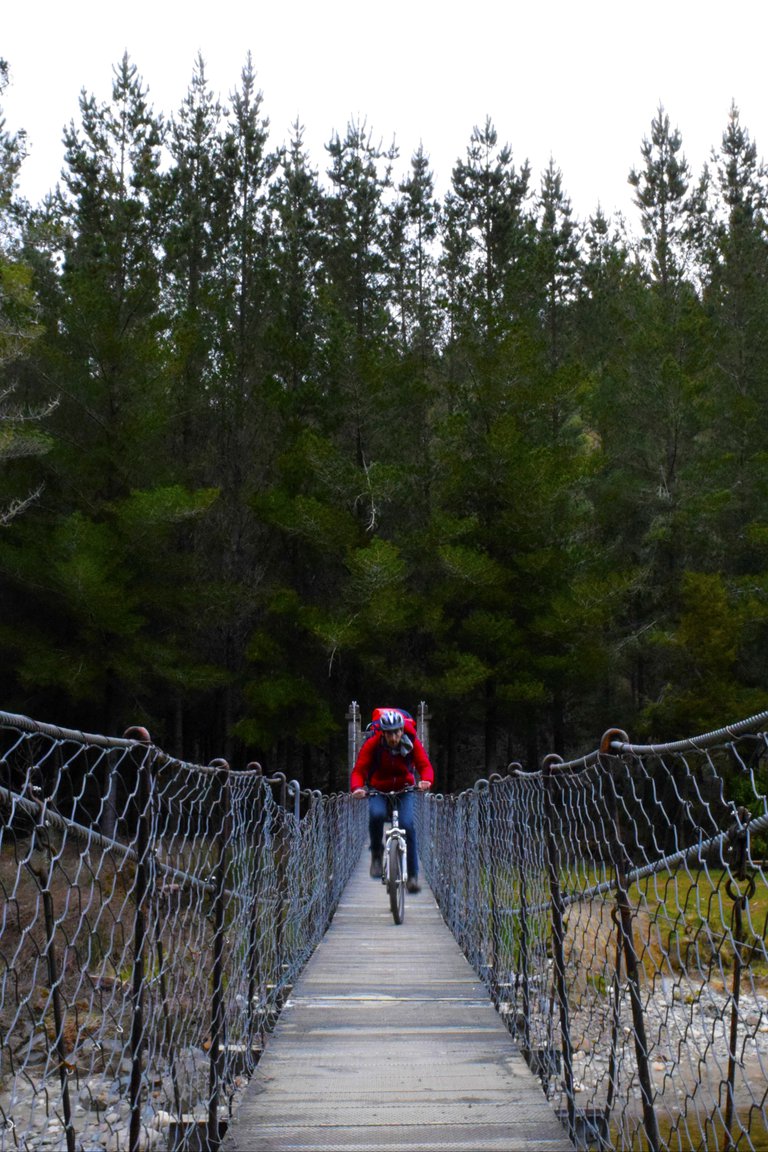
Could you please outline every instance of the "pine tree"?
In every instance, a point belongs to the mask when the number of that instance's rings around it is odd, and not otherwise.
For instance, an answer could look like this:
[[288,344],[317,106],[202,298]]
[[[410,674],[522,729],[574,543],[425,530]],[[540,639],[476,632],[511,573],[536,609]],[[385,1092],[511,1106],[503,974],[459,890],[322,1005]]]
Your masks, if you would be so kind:
[[756,146],[740,122],[738,109],[733,105],[719,155],[712,157],[716,169],[714,217],[716,221],[706,301],[713,324],[712,342],[717,351],[708,375],[708,387],[701,401],[709,434],[706,438],[706,476],[701,477],[705,490],[712,492],[710,506],[717,517],[706,517],[713,532],[714,557],[719,565],[735,571],[751,568],[755,562],[762,563],[766,555],[758,541],[768,474],[763,464],[764,417],[768,393],[765,376],[768,365],[768,339],[764,321],[768,298],[768,173],[757,157]]
[[[47,451],[50,444],[44,425],[45,418],[52,410],[52,401],[37,408],[22,403],[18,393],[20,364],[26,359],[39,330],[36,299],[32,284],[32,270],[24,257],[22,236],[27,207],[18,195],[17,178],[26,153],[24,131],[10,133],[0,108],[0,462],[1,466],[0,527],[4,527],[29,507],[42,492],[39,477],[34,477],[31,490],[19,488],[10,462],[35,458]],[[7,63],[0,58],[0,98],[9,84]]]
[[[18,200],[17,178],[26,153],[26,138],[23,130],[12,133],[6,127],[5,117],[0,108],[0,210],[2,214],[2,231],[0,238],[4,251],[8,247],[13,235],[12,222],[17,219],[20,206]],[[10,82],[8,62],[0,57],[0,98],[4,95]]]
[[266,334],[272,321],[272,271],[269,258],[271,228],[270,185],[278,156],[269,148],[269,126],[251,57],[248,53],[218,141],[211,138],[216,170],[210,174],[215,185],[210,224],[212,251],[210,333],[205,340],[210,371],[198,446],[205,485],[214,487],[220,495],[206,522],[205,537],[194,546],[197,554],[204,557],[212,601],[218,605],[205,636],[209,661],[223,671],[225,683],[219,696],[210,702],[208,726],[228,758],[233,754],[232,731],[241,707],[240,689],[246,665],[245,647],[255,619],[266,545],[263,527],[251,507],[265,486],[279,448],[275,413],[269,401],[270,362]]
[[575,348],[573,314],[578,291],[581,266],[578,243],[578,231],[572,218],[570,201],[562,190],[562,175],[551,160],[543,176],[538,203],[535,268],[545,350],[541,373],[549,378],[544,385],[549,395],[547,419],[556,438],[575,411],[580,374],[575,358]]
[[525,294],[523,269],[530,230],[525,210],[529,192],[530,169],[526,161],[518,172],[512,162],[512,152],[508,145],[499,146],[497,131],[488,117],[482,128],[474,127],[465,160],[457,162],[453,170],[451,188],[446,198],[445,208],[443,276],[451,330],[457,333],[471,329],[485,338],[493,335],[499,324],[506,325],[517,314]]
[[169,127],[168,146],[173,163],[163,178],[164,222],[164,301],[169,317],[172,360],[172,402],[176,410],[172,428],[177,438],[173,451],[190,475],[203,471],[209,448],[210,397],[217,380],[215,351],[223,291],[218,265],[222,247],[220,201],[225,195],[221,170],[223,110],[210,91],[202,58],[198,56],[187,95]]
[[[269,353],[268,401],[275,423],[275,452],[268,478],[251,503],[254,514],[266,526],[262,556],[268,562],[246,646],[242,715],[236,727],[237,735],[286,771],[298,755],[299,742],[307,749],[302,769],[306,782],[327,782],[327,767],[319,750],[337,728],[328,698],[327,656],[312,633],[311,619],[340,580],[338,553],[343,553],[356,529],[352,515],[335,505],[335,487],[322,479],[334,470],[334,449],[327,437],[332,431],[325,409],[326,384],[322,372],[322,349],[327,341],[326,315],[322,302],[326,240],[321,227],[322,193],[303,144],[303,128],[296,122],[289,145],[282,150],[268,197],[272,226],[268,249],[271,276],[271,301],[264,343]],[[343,699],[335,699],[337,714],[345,707]]]
[[273,377],[277,400],[284,400],[288,417],[299,428],[310,422],[316,425],[322,422],[322,388],[318,349],[326,336],[320,299],[326,243],[321,226],[322,196],[317,175],[305,150],[303,126],[296,121],[288,146],[281,151],[279,165],[270,189],[270,207],[273,223],[269,256],[274,276],[272,322],[266,338],[274,360]]
[[691,259],[695,196],[689,195],[690,176],[679,133],[671,129],[668,116],[660,107],[642,147],[644,168],[630,172],[644,231],[635,267],[631,257],[609,267],[619,279],[610,314],[616,326],[612,349],[608,340],[594,369],[588,410],[599,436],[599,472],[594,485],[596,511],[604,545],[616,553],[618,568],[633,591],[616,617],[617,637],[627,661],[625,677],[632,690],[628,706],[639,711],[659,690],[659,656],[654,637],[671,624],[680,573],[685,564],[680,545],[689,516],[692,493],[688,477],[696,434],[695,397],[700,387],[702,310],[697,294],[697,272]]
[[678,129],[672,130],[668,114],[660,104],[651,126],[651,135],[642,142],[641,152],[645,163],[642,170],[633,169],[629,176],[629,184],[636,189],[635,203],[639,209],[645,238],[643,248],[649,253],[651,271],[663,294],[671,293],[685,270],[686,258],[685,238],[688,225],[685,212],[686,197],[690,184],[690,171],[685,157],[681,154],[682,137]]
[[642,342],[644,331],[640,325],[649,288],[642,267],[634,257],[631,239],[622,220],[613,222],[599,210],[587,223],[584,236],[584,253],[574,317],[578,359],[582,367],[582,388],[579,405],[585,434],[591,446],[591,467],[586,491],[592,511],[591,549],[603,573],[610,605],[610,619],[604,630],[606,661],[601,707],[613,708],[629,727],[645,692],[644,665],[637,651],[649,622],[639,612],[636,591],[644,578],[646,555],[644,547],[646,491],[642,488],[641,447],[629,430],[635,428],[643,401],[636,390],[635,361],[638,337]]
[[[528,204],[528,171],[513,173],[510,149],[500,149],[490,124],[475,133],[467,165],[457,166],[446,209],[447,256],[443,263],[448,308],[463,300],[451,324],[445,364],[448,373],[436,424],[434,501],[430,543],[437,559],[430,596],[436,650],[430,664],[430,690],[436,701],[457,701],[483,741],[486,771],[493,771],[511,752],[501,733],[517,732],[516,754],[536,757],[539,738],[562,747],[566,702],[590,660],[590,676],[597,676],[600,648],[585,631],[586,533],[590,511],[583,492],[591,449],[577,417],[578,367],[570,314],[576,303],[579,263],[569,205],[553,165],[544,177],[541,200]],[[589,612],[593,621],[600,618],[598,586],[593,582]]]
[[[322,222],[328,245],[324,297],[327,310],[328,336],[325,363],[327,416],[335,430],[335,437],[346,446],[364,476],[372,460],[373,413],[385,402],[387,373],[385,362],[391,350],[390,332],[392,323],[390,289],[386,274],[387,222],[385,209],[392,189],[391,165],[397,150],[378,145],[366,123],[350,123],[343,138],[336,132],[327,146],[329,191],[324,200]],[[370,519],[374,507],[370,500],[360,505],[360,514]]]
[[136,67],[125,55],[114,71],[111,105],[99,105],[94,97],[81,94],[81,129],[71,124],[65,133],[66,155],[58,210],[65,229],[62,314],[58,334],[51,333],[50,353],[69,400],[60,410],[68,429],[70,483],[76,492],[87,488],[96,500],[113,500],[142,485],[149,470],[157,475],[156,450],[162,442],[165,394],[159,384],[158,341],[163,322],[160,310],[159,248],[163,233],[157,198],[163,126],[150,107]]
[[[661,500],[675,507],[678,481],[694,436],[692,399],[698,384],[697,330],[700,314],[695,282],[689,274],[692,200],[688,194],[691,176],[682,149],[680,132],[671,130],[669,118],[661,106],[652,122],[651,138],[643,140],[642,153],[646,165],[641,172],[631,171],[628,181],[635,187],[645,238],[641,247],[650,252],[650,273],[652,290],[647,297],[648,311],[637,368],[644,399],[640,412],[646,434],[643,438],[652,474],[647,481],[657,487]],[[650,439],[655,438],[661,451],[654,451]],[[665,511],[660,516],[671,523]]]
[[440,222],[440,207],[434,195],[434,179],[424,150],[421,145],[411,159],[410,173],[398,186],[399,195],[390,212],[390,235],[387,246],[394,308],[403,351],[420,356],[424,362],[433,359],[440,333],[437,306],[437,239]]
[[2,559],[17,609],[5,632],[21,682],[29,692],[67,700],[83,721],[95,716],[100,727],[113,732],[136,718],[135,709],[150,711],[157,689],[193,673],[181,633],[188,578],[177,550],[178,525],[208,508],[213,493],[190,493],[176,482],[173,458],[167,452],[167,405],[159,265],[163,233],[159,174],[162,125],[150,108],[137,70],[125,56],[115,70],[111,104],[101,105],[83,93],[80,129],[71,124],[66,133],[66,166],[56,208],[64,256],[57,292],[45,291],[41,318],[44,330],[35,345],[35,371],[52,381],[62,398],[51,424],[54,443],[49,458],[45,506],[6,537]]
[[384,274],[386,266],[386,220],[384,210],[385,198],[392,185],[391,166],[398,153],[394,146],[387,149],[374,142],[373,134],[365,122],[351,122],[342,138],[337,132],[326,146],[330,163],[327,173],[330,184],[330,193],[325,202],[324,223],[329,240],[328,269],[330,284],[338,307],[350,323],[357,338],[378,337],[388,325],[387,306],[389,302]]
[[[768,467],[764,445],[768,357],[765,317],[768,306],[768,172],[734,104],[718,151],[712,154],[713,173],[706,216],[710,227],[705,249],[709,257],[704,297],[711,350],[698,407],[701,427],[693,476],[697,495],[690,538],[697,579],[711,592],[716,574],[719,618],[730,621],[708,640],[709,659],[721,661],[720,684],[730,678],[732,689],[726,698],[754,700],[766,677],[765,642],[768,619],[768,528],[765,511],[768,494]],[[681,640],[684,618],[673,637],[678,655],[670,670],[679,683],[670,691],[671,705],[708,707],[714,719],[716,695],[698,691],[691,681],[700,674],[692,661],[686,666],[678,654],[687,650]],[[723,652],[716,656],[716,635]]]

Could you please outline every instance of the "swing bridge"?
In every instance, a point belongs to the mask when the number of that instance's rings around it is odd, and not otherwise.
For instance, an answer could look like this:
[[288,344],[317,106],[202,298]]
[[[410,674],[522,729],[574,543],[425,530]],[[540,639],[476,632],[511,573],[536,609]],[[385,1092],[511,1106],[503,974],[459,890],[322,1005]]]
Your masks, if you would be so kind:
[[[666,745],[636,745],[619,729],[606,731],[590,754],[569,762],[549,754],[540,765],[517,765],[458,794],[418,796],[417,823],[424,890],[407,904],[405,926],[393,926],[384,893],[367,876],[367,805],[345,793],[326,795],[252,765],[190,764],[164,753],[142,728],[111,739],[0,712],[0,884],[0,1148],[92,1152],[147,1149],[396,1148],[616,1149],[620,1152],[768,1150],[768,712]],[[380,1077],[382,1094],[367,1078],[359,1110],[336,1100],[342,1074],[350,1084],[372,1050],[366,1040],[387,1031],[421,1060],[418,1086]],[[429,1116],[431,1062],[440,1071],[439,1131]],[[362,736],[356,704],[348,713],[350,762]],[[414,993],[387,1003],[387,985],[413,981]],[[299,1118],[295,1081],[301,1068],[303,1105],[314,1112]],[[417,725],[428,746],[428,714],[422,704]],[[294,1095],[281,1095],[281,1075],[292,1078]],[[358,1126],[366,1108],[374,1120],[365,1133]],[[387,1086],[401,1108],[385,1106]]]

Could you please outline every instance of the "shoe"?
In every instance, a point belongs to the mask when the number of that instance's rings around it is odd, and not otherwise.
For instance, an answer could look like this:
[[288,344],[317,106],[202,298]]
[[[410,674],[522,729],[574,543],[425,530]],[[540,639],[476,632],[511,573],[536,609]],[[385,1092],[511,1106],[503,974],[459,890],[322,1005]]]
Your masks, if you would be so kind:
[[380,879],[382,876],[382,858],[381,854],[372,854],[370,868],[370,876],[374,879]]
[[418,882],[417,878],[410,878],[407,880],[406,887],[408,893],[415,894],[419,893],[421,891],[421,887]]

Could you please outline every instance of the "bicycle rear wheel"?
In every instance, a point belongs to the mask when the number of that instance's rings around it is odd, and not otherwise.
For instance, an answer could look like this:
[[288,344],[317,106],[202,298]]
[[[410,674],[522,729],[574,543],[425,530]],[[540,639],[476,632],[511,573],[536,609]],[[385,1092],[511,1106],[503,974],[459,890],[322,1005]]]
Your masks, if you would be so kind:
[[405,882],[403,877],[402,860],[397,838],[391,837],[388,847],[388,890],[391,909],[395,924],[402,924],[404,917],[404,896]]

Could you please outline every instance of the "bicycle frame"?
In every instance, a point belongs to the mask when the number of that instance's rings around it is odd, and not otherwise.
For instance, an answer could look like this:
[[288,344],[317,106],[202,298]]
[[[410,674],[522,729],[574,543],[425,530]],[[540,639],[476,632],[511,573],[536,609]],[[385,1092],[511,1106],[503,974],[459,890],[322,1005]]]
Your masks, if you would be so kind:
[[407,864],[406,833],[399,825],[399,815],[396,801],[393,801],[391,813],[391,826],[384,831],[384,855],[382,877],[383,883],[387,884],[389,867],[389,845],[393,840],[397,842],[401,861],[403,882],[407,882]]
[[396,792],[381,792],[375,789],[369,789],[369,793],[375,793],[386,797],[389,801],[391,818],[389,827],[385,829],[382,868],[382,882],[388,891],[393,918],[396,924],[402,924],[404,917],[404,894],[408,878],[407,867],[407,847],[405,830],[399,826],[398,798],[405,792],[414,790],[413,786]]

